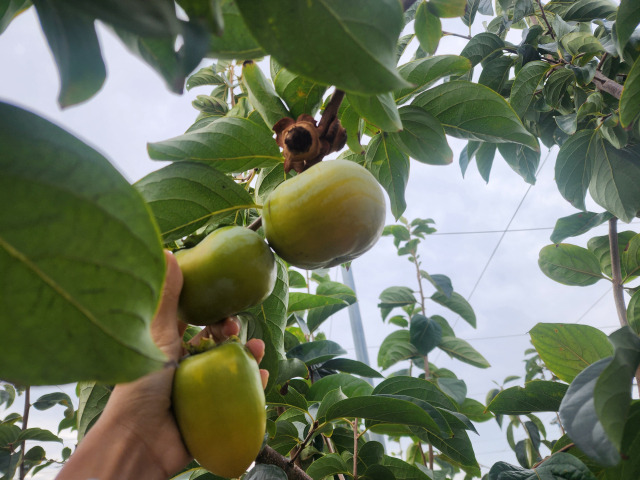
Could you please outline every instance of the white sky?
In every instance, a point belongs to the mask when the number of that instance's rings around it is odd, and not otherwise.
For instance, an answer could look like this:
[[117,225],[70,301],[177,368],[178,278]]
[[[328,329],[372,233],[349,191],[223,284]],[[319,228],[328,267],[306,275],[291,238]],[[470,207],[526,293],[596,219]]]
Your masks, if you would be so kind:
[[[449,275],[457,292],[466,297],[471,294],[500,239],[501,233],[462,234],[457,232],[503,231],[517,210],[509,230],[542,229],[507,233],[493,256],[470,301],[477,315],[477,330],[433,302],[428,305],[427,315],[441,314],[455,325],[456,335],[467,340],[493,365],[490,369],[482,370],[468,366],[436,351],[430,358],[439,367],[450,368],[467,383],[469,396],[484,403],[486,393],[507,376],[524,374],[523,351],[530,346],[527,332],[538,322],[578,322],[598,327],[610,334],[618,323],[608,284],[602,281],[591,287],[571,287],[558,284],[543,275],[537,266],[538,250],[550,243],[549,236],[557,218],[576,212],[558,193],[553,178],[555,151],[551,153],[541,169],[536,186],[531,188],[500,159],[496,157],[489,185],[484,183],[473,164],[469,167],[466,180],[461,177],[457,159],[464,142],[450,138],[455,160],[449,167],[435,167],[412,162],[407,194],[407,218],[434,218],[438,232],[422,243],[420,253],[425,271]],[[198,115],[189,103],[196,95],[209,93],[207,87],[196,89],[181,97],[170,93],[160,78],[102,28],[100,34],[108,75],[106,84],[96,97],[82,105],[60,111],[57,105],[58,76],[51,56],[32,9],[13,22],[0,38],[0,99],[23,106],[59,124],[99,150],[132,182],[162,165],[147,158],[146,142],[166,139],[181,134]],[[383,324],[377,306],[379,294],[387,287],[397,285],[416,289],[415,272],[405,257],[396,257],[391,238],[383,238],[376,247],[352,264],[370,359],[375,367],[378,345],[395,327]],[[477,425],[481,437],[470,433],[478,460],[484,472],[498,460],[517,464],[504,436],[494,421]],[[350,336],[345,334],[348,321],[346,312],[325,323],[324,330],[330,339],[337,341],[355,356]],[[45,426],[55,429],[62,413],[59,407],[49,412],[34,412],[29,426]],[[437,53],[459,53],[466,41],[450,37],[443,40]],[[589,236],[606,234],[601,226],[588,235],[567,241],[585,246]],[[55,470],[51,468],[34,477],[40,479],[52,478]],[[444,29],[452,31],[461,25],[459,21],[445,22]],[[549,439],[560,437],[557,427],[548,427]],[[47,389],[35,389],[34,398]],[[481,31],[480,21],[476,21],[475,32]],[[75,439],[68,435],[67,444],[73,445]],[[59,449],[51,447],[48,451],[54,456]],[[338,270],[331,275],[341,281]],[[390,212],[386,223],[394,222]],[[603,210],[592,205],[593,212]]]

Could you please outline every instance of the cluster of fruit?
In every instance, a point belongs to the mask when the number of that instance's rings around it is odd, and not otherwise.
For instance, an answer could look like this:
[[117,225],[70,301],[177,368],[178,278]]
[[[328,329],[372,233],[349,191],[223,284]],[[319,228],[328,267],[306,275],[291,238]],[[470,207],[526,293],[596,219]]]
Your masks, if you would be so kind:
[[[245,227],[233,226],[217,229],[195,247],[177,252],[176,257],[183,273],[184,283],[180,301],[181,314],[184,321],[197,325],[209,325],[262,303],[272,291],[276,280],[276,266],[272,250],[291,265],[306,269],[332,267],[355,259],[373,246],[382,233],[385,217],[385,199],[380,185],[370,172],[356,163],[344,160],[323,161],[278,186],[268,197],[262,211],[262,223],[268,246],[259,234]],[[246,470],[261,449],[265,428],[265,400],[258,368],[250,353],[237,342],[229,342],[184,360],[178,369],[174,382],[174,411],[186,445],[198,462],[213,473],[227,477],[237,477]]]

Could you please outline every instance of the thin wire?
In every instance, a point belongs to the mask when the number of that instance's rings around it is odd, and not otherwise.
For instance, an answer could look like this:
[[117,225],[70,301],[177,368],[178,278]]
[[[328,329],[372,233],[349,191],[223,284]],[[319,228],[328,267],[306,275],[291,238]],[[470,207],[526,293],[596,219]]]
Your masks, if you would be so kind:
[[580,322],[600,301],[605,298],[605,297],[611,290],[612,289],[607,289],[587,310],[575,321],[572,323],[576,324]]
[[496,230],[474,231],[448,232],[435,232],[429,235],[457,235],[480,234],[503,233],[520,232],[529,231],[548,230],[552,230],[556,227],[535,227],[533,228],[527,228],[506,230]]

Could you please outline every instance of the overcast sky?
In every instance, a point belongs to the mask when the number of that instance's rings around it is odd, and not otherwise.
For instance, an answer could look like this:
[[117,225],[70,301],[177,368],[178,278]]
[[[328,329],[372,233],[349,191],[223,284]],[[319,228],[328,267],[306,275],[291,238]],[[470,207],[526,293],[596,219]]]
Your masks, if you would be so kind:
[[[455,160],[453,164],[445,167],[428,166],[412,161],[405,218],[434,218],[438,232],[422,243],[420,252],[424,270],[449,276],[457,292],[469,299],[477,315],[477,330],[434,303],[428,305],[427,315],[440,314],[454,324],[457,336],[467,339],[493,366],[485,370],[470,367],[436,351],[429,357],[437,366],[450,368],[467,383],[469,396],[483,402],[487,392],[508,375],[524,375],[523,353],[530,345],[527,333],[537,322],[577,322],[601,328],[609,334],[618,324],[608,282],[602,281],[590,287],[571,287],[558,284],[543,275],[537,266],[538,250],[550,243],[549,236],[557,218],[577,212],[558,193],[553,177],[555,151],[542,153],[543,164],[536,185],[531,188],[500,159],[496,157],[489,185],[481,179],[473,163],[463,180],[457,159],[464,142],[450,138]],[[198,113],[190,104],[195,95],[208,93],[207,87],[196,89],[181,97],[166,90],[160,77],[126,51],[121,44],[103,29],[99,31],[108,73],[106,84],[96,97],[82,105],[60,111],[56,103],[59,85],[57,71],[32,9],[13,22],[0,38],[0,99],[32,110],[75,134],[100,151],[132,182],[162,165],[147,158],[146,143],[180,135],[194,120]],[[382,323],[377,303],[379,294],[387,287],[398,285],[416,289],[415,272],[405,257],[396,257],[391,239],[383,238],[374,249],[352,263],[371,364],[376,365],[377,351],[385,336],[395,329]],[[471,435],[483,473],[498,460],[516,463],[503,434],[493,422],[477,425],[482,436]],[[344,336],[349,321],[345,312],[325,324],[324,331],[355,355],[351,339]],[[459,53],[466,41],[450,37],[443,40],[438,54]],[[606,234],[602,226],[585,236],[568,241],[584,246],[590,236]],[[35,412],[30,427],[49,420],[46,414]],[[549,439],[559,438],[558,428],[549,427]],[[53,468],[33,478],[52,478]],[[461,22],[453,21],[443,29],[453,30]],[[61,417],[61,410],[53,411],[55,425]],[[341,281],[337,268],[331,276]],[[66,436],[70,446],[75,442],[73,436]],[[508,225],[510,230],[496,247]],[[476,21],[475,31],[481,31],[480,22]],[[589,203],[594,212],[603,210]],[[394,223],[389,212],[386,223]]]

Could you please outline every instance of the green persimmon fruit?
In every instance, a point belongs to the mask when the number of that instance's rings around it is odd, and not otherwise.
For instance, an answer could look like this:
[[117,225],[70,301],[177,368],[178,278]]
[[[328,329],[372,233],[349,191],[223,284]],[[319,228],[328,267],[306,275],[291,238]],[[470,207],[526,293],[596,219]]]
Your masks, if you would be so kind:
[[282,258],[294,266],[307,269],[332,267],[355,259],[373,246],[381,235],[384,227],[386,210],[384,194],[379,183],[369,171],[356,163],[345,160],[322,161],[302,173],[280,184],[267,198],[262,213],[264,232],[270,247]]
[[172,396],[173,411],[184,442],[188,450],[200,465],[216,475],[228,478],[236,478],[246,471],[259,452],[264,438],[266,423],[265,398],[257,362],[251,353],[237,341],[229,341],[204,352],[190,356],[181,361],[174,376]]
[[186,322],[197,325],[205,325],[215,323],[225,318],[262,303],[272,291],[276,280],[276,268],[274,255],[263,239],[255,232],[247,228],[238,226],[218,228],[194,247],[176,252],[176,257],[184,278],[179,304],[181,318]]

